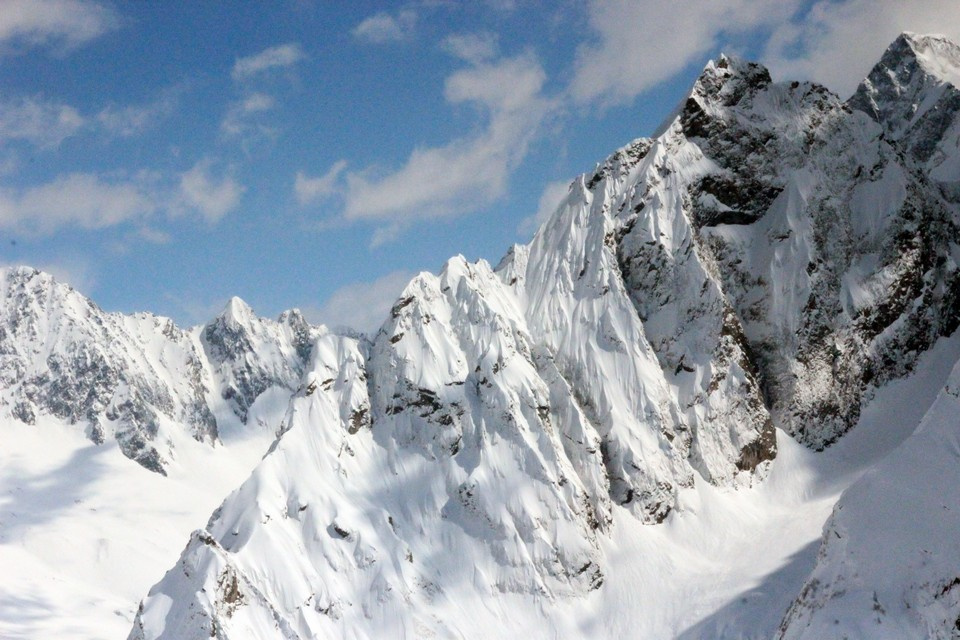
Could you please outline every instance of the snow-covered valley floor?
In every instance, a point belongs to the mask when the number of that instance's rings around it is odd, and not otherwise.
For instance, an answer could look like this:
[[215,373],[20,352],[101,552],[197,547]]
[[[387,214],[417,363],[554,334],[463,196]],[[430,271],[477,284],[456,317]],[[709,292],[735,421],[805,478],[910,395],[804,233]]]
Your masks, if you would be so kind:
[[[604,585],[581,602],[540,603],[558,638],[577,628],[585,638],[770,638],[815,563],[822,526],[843,490],[912,433],[960,356],[960,338],[943,339],[922,358],[913,376],[886,385],[867,402],[858,426],[825,453],[812,452],[778,430],[779,453],[767,479],[752,489],[720,489],[701,481],[682,495],[681,508],[660,526],[645,526],[619,507],[611,536],[603,542],[607,568]],[[6,420],[0,426],[0,637],[14,639],[80,638],[123,638],[129,630],[138,601],[176,560],[191,531],[203,526],[214,507],[247,476],[269,445],[273,431],[266,425],[243,432],[226,430],[223,445],[213,449],[190,440],[174,443],[177,456],[166,478],[147,471],[120,454],[114,442],[95,446],[75,428],[47,421],[32,427]],[[267,407],[263,413],[277,416],[277,407]],[[533,635],[549,635],[540,627]]]
[[223,497],[244,480],[273,440],[273,430],[264,425],[222,433],[223,444],[214,448],[185,436],[172,447],[178,456],[168,468],[168,478],[146,470],[120,453],[114,440],[95,446],[77,427],[46,420],[33,426],[13,421],[0,421],[0,638],[7,640],[65,638],[101,640],[124,638],[129,631],[139,600],[176,560],[191,531],[202,527]]

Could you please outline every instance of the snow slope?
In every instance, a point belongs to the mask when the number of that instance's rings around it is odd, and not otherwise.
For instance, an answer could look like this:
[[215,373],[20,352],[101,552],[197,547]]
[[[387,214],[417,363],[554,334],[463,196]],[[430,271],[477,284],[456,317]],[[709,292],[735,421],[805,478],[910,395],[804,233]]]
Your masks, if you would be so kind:
[[[718,488],[698,478],[694,488],[682,493],[680,507],[661,526],[647,526],[622,507],[614,506],[609,534],[597,538],[605,580],[600,588],[575,597],[557,592],[512,593],[489,587],[483,577],[505,571],[489,558],[489,551],[442,515],[433,497],[443,489],[425,482],[424,464],[393,451],[396,467],[385,476],[379,469],[358,468],[360,456],[376,447],[369,434],[344,446],[345,432],[303,428],[325,411],[330,419],[336,406],[320,392],[298,398],[290,411],[295,422],[251,479],[216,512],[210,531],[195,532],[180,562],[152,592],[133,637],[162,625],[162,637],[309,637],[303,625],[320,637],[439,637],[482,638],[507,634],[533,638],[590,637],[770,638],[815,563],[822,526],[843,490],[896,447],[915,428],[960,356],[960,338],[943,340],[921,358],[912,376],[885,385],[865,407],[857,427],[836,445],[818,454],[778,432],[780,451],[765,482],[748,489]],[[353,372],[346,368],[327,393],[341,393]],[[336,579],[322,579],[328,562],[336,562]],[[327,467],[337,469],[336,485],[323,477]],[[184,608],[188,593],[199,600]],[[282,607],[292,605],[298,614],[291,616]]]
[[[145,470],[124,457],[112,441],[97,446],[71,425],[51,419],[40,419],[34,426],[7,420],[0,422],[3,443],[0,464],[0,637],[14,639],[71,638],[106,640],[124,636],[132,623],[138,599],[177,557],[187,535],[202,523],[230,489],[243,481],[262,456],[274,434],[266,428],[237,439],[227,436],[215,449],[184,435],[174,440],[178,457],[167,464],[165,476]],[[264,419],[276,411],[260,411]]]
[[785,619],[778,636],[785,639],[835,637],[891,639],[921,638],[954,639],[960,632],[960,541],[955,534],[960,526],[960,499],[955,488],[960,484],[960,425],[957,418],[960,407],[960,366],[958,362],[915,433],[844,493],[825,525],[815,570],[811,573]]
[[[321,335],[275,445],[250,477],[225,500],[142,604],[129,638],[482,637],[771,637],[795,594],[820,593],[802,584],[812,570],[847,576],[846,552],[827,539],[817,557],[820,529],[843,490],[912,433],[959,354],[953,333],[958,323],[957,211],[939,161],[917,155],[917,148],[949,148],[952,123],[895,134],[887,115],[952,94],[956,47],[940,39],[905,34],[892,45],[879,66],[908,70],[910,91],[881,91],[864,107],[864,88],[848,104],[812,83],[774,83],[764,67],[725,56],[708,65],[671,122],[653,139],[638,139],[574,182],[566,198],[529,245],[514,247],[496,269],[454,257],[438,275],[422,274],[412,281],[372,340]],[[801,596],[783,627],[821,614]]]

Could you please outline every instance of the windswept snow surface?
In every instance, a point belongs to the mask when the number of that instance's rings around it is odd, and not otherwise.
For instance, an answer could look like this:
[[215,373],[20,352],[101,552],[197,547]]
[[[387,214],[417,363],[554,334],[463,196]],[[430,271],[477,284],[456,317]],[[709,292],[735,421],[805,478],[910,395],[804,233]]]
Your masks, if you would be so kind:
[[[224,495],[243,481],[262,456],[275,434],[265,427],[236,435],[222,434],[223,442],[214,448],[184,435],[173,443],[177,457],[167,465],[168,477],[146,470],[122,455],[114,441],[96,445],[73,426],[44,418],[33,426],[5,419],[0,424],[0,639],[43,640],[53,638],[114,640],[128,633],[141,595],[176,560],[189,533],[203,524]],[[260,416],[276,415],[277,409],[263,406]]]

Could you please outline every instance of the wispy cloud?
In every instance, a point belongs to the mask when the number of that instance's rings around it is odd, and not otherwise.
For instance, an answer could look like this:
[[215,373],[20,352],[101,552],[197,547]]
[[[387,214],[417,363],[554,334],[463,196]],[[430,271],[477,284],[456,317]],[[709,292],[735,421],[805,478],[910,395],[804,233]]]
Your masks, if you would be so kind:
[[218,179],[211,175],[212,162],[208,160],[202,160],[189,170],[181,175],[180,182],[180,191],[186,205],[198,211],[210,223],[215,223],[238,206],[245,188],[228,175]]
[[347,165],[346,161],[341,160],[333,164],[329,170],[321,176],[311,178],[299,170],[295,177],[294,190],[297,200],[302,205],[308,204],[317,200],[333,195],[337,192],[337,181]]
[[442,41],[441,46],[446,52],[471,64],[479,64],[495,57],[498,50],[497,35],[487,32],[471,33],[455,34],[448,36]]
[[305,55],[298,43],[288,43],[266,49],[254,55],[237,59],[232,70],[232,76],[234,80],[244,80],[271,70],[289,67],[304,59]]
[[388,315],[391,307],[413,276],[411,272],[399,270],[387,274],[371,282],[359,282],[350,284],[337,289],[320,308],[304,309],[304,313],[310,321],[323,323],[331,327],[349,327],[361,332],[372,333],[376,331]]
[[129,137],[140,133],[174,112],[178,99],[176,90],[169,90],[155,101],[148,104],[120,106],[113,104],[107,106],[94,115],[84,115],[75,107],[38,96],[12,98],[0,101],[0,143],[17,140],[27,142],[41,148],[55,147],[67,138],[84,133],[103,133],[114,136]]
[[351,32],[354,37],[360,40],[376,44],[381,44],[392,42],[402,41],[411,36],[415,28],[417,20],[417,14],[411,10],[403,10],[394,15],[384,12],[378,13],[365,19],[356,26]]
[[86,123],[86,119],[74,108],[68,105],[45,100],[39,97],[21,98],[0,101],[0,142],[15,140],[26,141],[41,147],[57,146],[65,139],[77,133]]
[[70,48],[80,45],[120,26],[120,20],[117,14],[105,4],[88,0],[4,0],[0,6],[0,53],[15,45],[38,46],[55,46]]
[[400,228],[415,220],[475,211],[505,194],[509,176],[526,154],[530,142],[554,105],[541,93],[547,76],[533,56],[524,55],[462,69],[448,78],[445,87],[446,100],[452,104],[468,103],[478,106],[484,114],[487,124],[475,135],[456,139],[442,146],[415,149],[401,169],[376,177],[371,170],[347,173],[346,177],[344,217],[349,220],[370,220],[390,223],[386,231],[378,234],[378,239],[387,240]]
[[555,181],[547,184],[544,188],[539,199],[537,212],[533,215],[523,219],[518,227],[518,233],[525,237],[533,233],[545,222],[549,219],[569,192],[570,186],[570,181]]
[[571,96],[578,103],[618,104],[628,102],[642,92],[669,78],[697,59],[716,50],[722,38],[730,34],[741,34],[760,27],[781,24],[792,16],[801,4],[800,0],[679,0],[669,3],[629,0],[592,0],[588,6],[589,23],[595,38],[579,47],[576,58],[575,71],[570,87]]
[[170,234],[164,231],[147,226],[142,226],[135,231],[135,237],[151,244],[166,244],[170,242],[171,238]]
[[254,132],[265,133],[271,133],[269,127],[255,125],[253,120],[257,115],[274,109],[276,105],[275,99],[270,95],[263,93],[252,93],[233,103],[229,106],[226,114],[221,124],[221,130],[229,136],[241,136],[248,135]]
[[82,173],[74,173],[58,177],[47,183],[22,189],[0,189],[0,227],[16,230],[28,234],[45,235],[65,227],[78,227],[84,229],[98,229],[144,218],[157,210],[157,201],[147,188],[137,180],[107,180],[97,175]]
[[140,134],[163,119],[174,113],[178,105],[182,88],[171,88],[166,90],[154,101],[143,104],[121,106],[113,104],[104,107],[96,116],[96,123],[108,134],[123,137],[130,137]]

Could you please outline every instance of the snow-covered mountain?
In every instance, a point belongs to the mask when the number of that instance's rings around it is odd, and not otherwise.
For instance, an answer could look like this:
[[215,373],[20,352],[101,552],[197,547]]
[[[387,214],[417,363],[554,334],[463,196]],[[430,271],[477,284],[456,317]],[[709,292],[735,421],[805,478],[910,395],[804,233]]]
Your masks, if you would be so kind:
[[[494,635],[619,637],[618,629],[649,636],[771,637],[795,597],[780,632],[786,637],[824,637],[836,618],[850,637],[878,637],[868,622],[881,617],[893,636],[949,636],[960,609],[955,593],[958,555],[951,537],[956,429],[950,414],[956,380],[938,397],[917,433],[846,492],[830,519],[812,576],[817,530],[840,491],[910,434],[933,397],[927,387],[939,388],[957,348],[945,340],[958,326],[958,48],[942,38],[903,34],[847,103],[814,83],[774,82],[764,67],[725,56],[707,66],[673,119],[654,138],[635,140],[578,180],[529,245],[514,247],[496,268],[454,257],[438,275],[420,274],[406,289],[372,340],[322,336],[284,420],[283,432],[249,480],[228,497],[142,604],[130,638],[487,637]],[[731,557],[727,572],[772,585],[760,598],[767,609],[750,619],[745,584],[688,585],[689,575],[709,576],[704,523],[723,523],[716,533],[747,541],[757,573]],[[644,566],[677,573],[659,576],[660,595],[611,612],[603,602],[630,602],[630,591],[652,594]],[[741,522],[744,504],[774,503],[770,495],[797,508]],[[874,536],[900,496],[913,501],[889,536]],[[924,458],[943,471],[903,481]],[[824,454],[803,453],[777,427],[816,451],[839,442]],[[781,578],[775,560],[797,558]],[[884,568],[895,555],[905,572]]]
[[147,314],[125,315],[105,312],[75,290],[34,269],[24,267],[0,269],[0,377],[3,381],[0,411],[24,423],[33,424],[39,416],[50,416],[78,425],[94,443],[115,437],[123,454],[159,474],[173,454],[167,444],[169,430],[185,430],[197,441],[213,444],[218,440],[218,414],[226,406],[245,423],[249,408],[263,392],[276,388],[294,391],[299,381],[318,330],[309,326],[298,311],[285,312],[277,322],[257,317],[243,301],[234,297],[220,315],[204,327],[189,331],[178,328],[171,320]]
[[[914,433],[895,452],[874,467],[842,496],[825,526],[817,564],[783,622],[778,638],[860,637],[879,638],[955,638],[960,636],[960,547],[957,536],[960,514],[960,459],[958,407],[960,368],[958,364]],[[960,46],[942,38],[904,34],[893,44],[850,101],[877,120],[888,137],[893,139],[909,164],[924,173],[949,204],[944,207],[955,221],[960,210],[960,79]],[[950,282],[951,296],[958,296],[957,284]],[[956,325],[955,309],[948,327]]]
[[960,307],[960,47],[940,37],[903,34],[847,102],[811,82],[775,82],[761,65],[723,56],[708,65],[662,131],[629,144],[572,183],[562,203],[529,244],[514,246],[497,266],[453,257],[438,274],[421,273],[406,288],[374,337],[333,334],[288,311],[276,322],[259,318],[238,298],[207,326],[183,331],[162,317],[106,314],[76,292],[31,269],[0,273],[0,412],[25,441],[54,422],[170,478],[127,465],[156,483],[191,480],[245,433],[270,434],[270,449],[253,471],[222,503],[140,605],[129,638],[525,637],[850,638],[956,637],[960,616],[956,416]]

